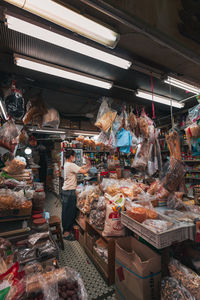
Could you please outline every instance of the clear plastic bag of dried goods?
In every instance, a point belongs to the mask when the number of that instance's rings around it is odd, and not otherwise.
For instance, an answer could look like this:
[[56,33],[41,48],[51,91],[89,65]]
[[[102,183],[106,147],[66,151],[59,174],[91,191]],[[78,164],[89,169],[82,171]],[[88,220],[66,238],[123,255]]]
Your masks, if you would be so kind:
[[43,116],[46,114],[47,110],[45,105],[40,96],[37,97],[28,102],[27,107],[27,111],[23,119],[24,126],[25,125],[31,124],[33,125],[37,125],[40,127],[42,127],[43,120]]
[[79,274],[75,271],[68,267],[57,269],[52,271],[44,273],[35,273],[31,275],[24,277],[23,282],[13,287],[6,300],[17,300],[26,299],[33,300],[37,299],[48,300],[71,299],[78,300],[88,300],[87,293],[82,280]]
[[129,115],[128,120],[129,118],[129,124],[131,129],[134,130],[135,130],[135,129],[137,125],[137,117],[136,116],[132,111]]
[[54,128],[58,128],[60,123],[60,117],[58,111],[53,108],[51,108],[47,110],[47,112],[43,117],[43,126],[53,127]]
[[28,244],[29,242],[30,246],[34,246],[38,241],[46,239],[49,237],[49,233],[48,231],[46,232],[37,233],[30,235],[29,234],[28,240]]
[[7,173],[13,175],[17,175],[23,173],[24,170],[26,166],[26,162],[25,158],[18,156],[13,159],[13,160],[6,162],[6,166],[2,169]]
[[189,120],[193,123],[197,122],[200,118],[200,104],[197,105],[193,107],[188,110],[188,116]]
[[181,153],[180,142],[180,138],[179,134],[176,129],[171,129],[166,136],[165,136],[168,148],[170,152],[170,158],[175,158],[173,159],[181,160]]
[[163,184],[164,188],[171,192],[177,191],[179,186],[183,180],[184,179],[185,171],[185,167],[182,161],[176,159],[172,157],[170,160],[170,162],[168,165],[168,169],[164,178],[163,179]]
[[102,130],[106,132],[108,132],[108,131],[112,125],[116,117],[117,113],[117,112],[113,110],[109,107],[108,102],[109,99],[105,98],[103,98],[103,100],[99,109],[96,122],[95,125],[96,126]]
[[97,229],[102,230],[104,229],[105,218],[106,212],[106,202],[104,196],[101,197],[100,196],[96,206],[96,209],[91,211],[89,219],[90,224],[91,224],[95,225]]
[[143,111],[140,117],[139,119],[138,117],[138,123],[141,135],[142,134],[147,140],[149,137],[149,133],[150,135],[149,129],[150,127],[153,123],[153,121],[148,117],[144,111]]
[[25,102],[23,96],[22,98],[22,94],[21,90],[17,90],[15,87],[15,83],[14,83],[12,88],[12,92],[10,95],[6,97],[5,102],[6,108],[9,115],[10,116],[14,119],[19,120],[21,120],[24,115],[25,111]]
[[22,145],[27,145],[28,143],[29,137],[25,129],[23,128],[20,133],[19,138],[19,143]]
[[168,230],[173,227],[174,224],[171,222],[170,222],[163,220],[156,220],[148,219],[144,221],[143,224],[149,228],[149,229],[158,234]]
[[200,282],[200,276],[195,273],[194,271],[187,267],[181,264],[178,260],[174,259],[172,259],[169,264],[169,271],[171,276],[178,280],[191,294],[196,300],[200,300],[200,288],[199,290]]
[[10,120],[5,123],[4,124],[0,129],[0,147],[2,147],[12,152],[14,152],[15,148],[18,143],[18,140],[19,132],[16,126],[12,120]]
[[175,278],[171,277],[164,277],[161,283],[161,300],[195,300],[195,299],[186,288],[179,283]]
[[148,141],[144,141],[144,142],[138,145],[135,157],[134,158],[132,165],[133,168],[139,169],[143,171],[147,168],[148,159],[150,147],[150,143]]

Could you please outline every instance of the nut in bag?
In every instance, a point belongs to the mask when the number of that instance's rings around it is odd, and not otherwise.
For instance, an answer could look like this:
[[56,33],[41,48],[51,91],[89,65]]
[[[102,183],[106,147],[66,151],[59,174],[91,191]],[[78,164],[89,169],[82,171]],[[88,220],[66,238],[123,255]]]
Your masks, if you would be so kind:
[[102,130],[106,132],[110,129],[117,115],[117,112],[111,109],[108,105],[108,100],[105,98],[104,98],[98,112],[97,119],[95,125],[96,126]]

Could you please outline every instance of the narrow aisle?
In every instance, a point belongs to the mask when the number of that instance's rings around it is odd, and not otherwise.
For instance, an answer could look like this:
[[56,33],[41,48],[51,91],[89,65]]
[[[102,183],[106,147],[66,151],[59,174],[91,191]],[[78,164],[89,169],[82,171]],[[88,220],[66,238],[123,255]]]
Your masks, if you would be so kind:
[[[83,249],[77,241],[70,242],[68,241],[64,241],[65,246],[65,250],[60,250],[59,257],[59,261],[62,266],[68,266],[74,268],[81,276],[83,280],[88,293],[89,300],[97,299],[102,300],[106,299],[113,300],[115,299],[113,295],[114,291],[114,286],[108,287],[107,285],[102,277]],[[61,215],[61,205],[59,200],[51,193],[47,193],[47,197],[45,210],[50,212],[51,215],[56,215],[60,217]]]

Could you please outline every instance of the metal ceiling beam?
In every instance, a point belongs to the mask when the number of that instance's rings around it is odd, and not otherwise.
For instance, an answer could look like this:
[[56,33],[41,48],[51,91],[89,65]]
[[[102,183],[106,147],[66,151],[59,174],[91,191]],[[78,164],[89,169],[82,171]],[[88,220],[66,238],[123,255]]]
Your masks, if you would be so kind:
[[145,35],[159,44],[168,48],[192,62],[196,64],[200,65],[200,57],[192,51],[189,50],[169,37],[163,33],[156,30],[151,26],[144,22],[140,21],[135,18],[128,15],[101,0],[79,0],[83,3],[97,10],[115,20],[124,25]]

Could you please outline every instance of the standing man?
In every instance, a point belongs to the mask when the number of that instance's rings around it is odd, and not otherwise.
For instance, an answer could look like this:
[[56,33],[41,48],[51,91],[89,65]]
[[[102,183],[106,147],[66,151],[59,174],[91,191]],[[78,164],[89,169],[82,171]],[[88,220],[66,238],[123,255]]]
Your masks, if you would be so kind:
[[71,231],[73,227],[76,217],[77,210],[76,205],[76,197],[77,177],[77,173],[85,174],[89,171],[90,167],[86,166],[79,167],[79,166],[74,163],[76,154],[74,150],[67,150],[65,156],[66,160],[64,166],[64,183],[62,189],[62,225],[63,229],[64,239],[69,240],[69,241],[74,240],[74,237]]

